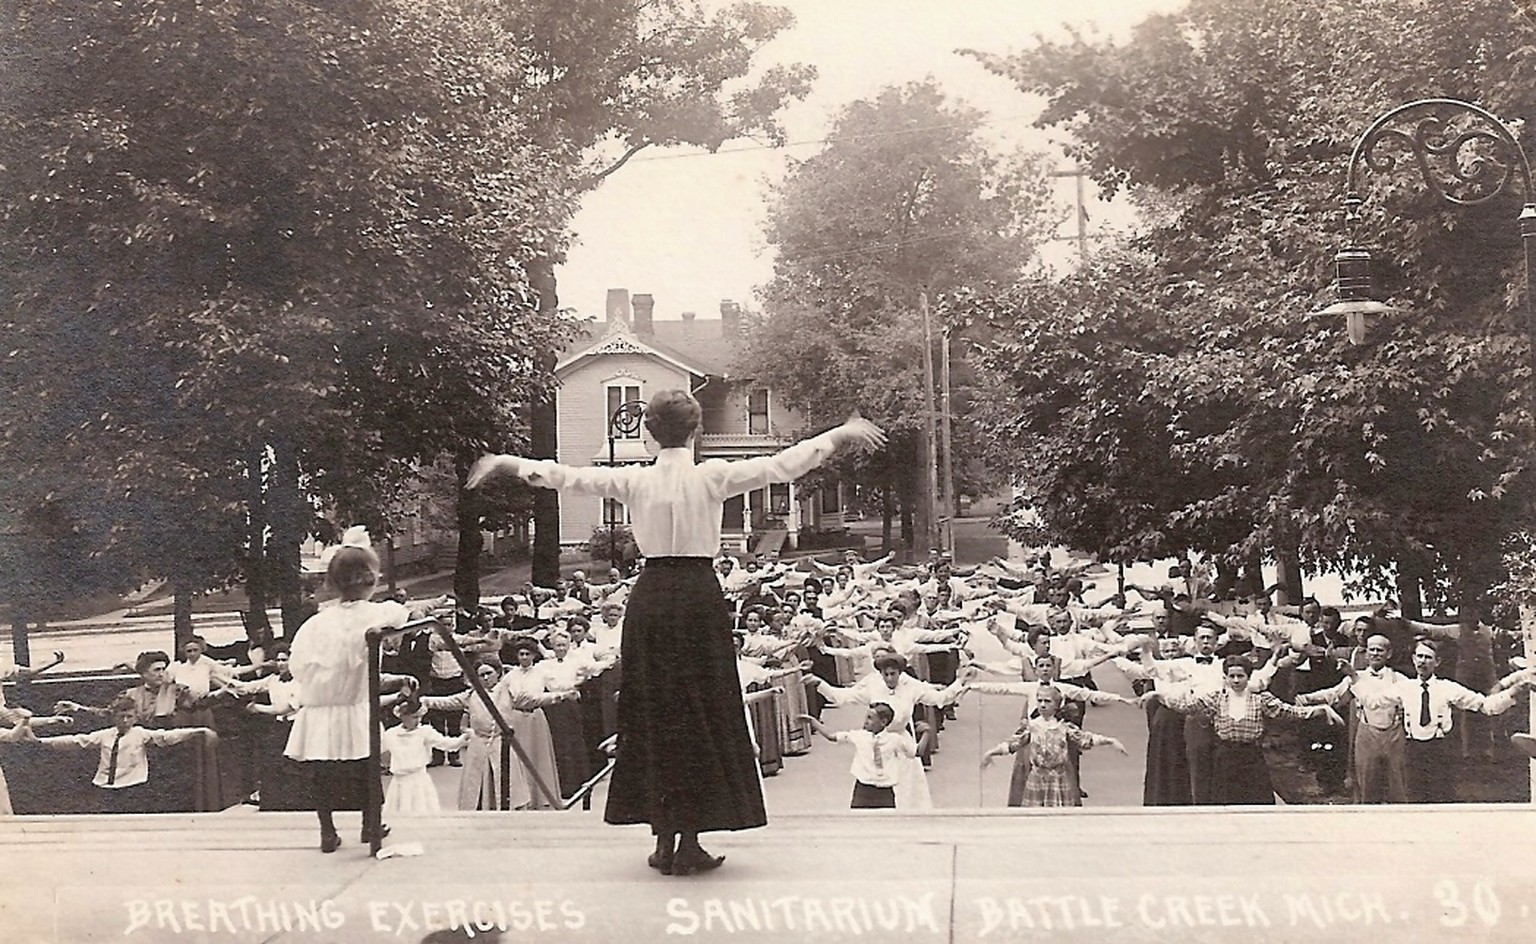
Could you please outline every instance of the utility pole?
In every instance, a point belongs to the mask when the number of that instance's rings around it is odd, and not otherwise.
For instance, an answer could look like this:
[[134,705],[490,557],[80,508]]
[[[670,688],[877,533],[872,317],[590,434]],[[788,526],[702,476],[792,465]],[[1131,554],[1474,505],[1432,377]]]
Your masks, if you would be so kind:
[[919,299],[924,329],[923,361],[924,373],[925,430],[923,483],[924,500],[927,510],[923,540],[925,553],[939,544],[936,525],[936,504],[935,471],[937,464],[937,441],[932,321],[926,292],[921,292]]
[[944,525],[942,534],[945,551],[953,557],[955,549],[954,540],[954,518],[958,515],[954,481],[951,410],[951,328],[946,324],[941,331],[940,389],[941,407],[939,415],[943,461],[939,469],[941,476],[940,492],[943,500]]
[[1088,251],[1087,246],[1088,241],[1085,187],[1085,180],[1088,174],[1086,169],[1079,165],[1068,171],[1051,171],[1048,176],[1060,178],[1069,177],[1075,178],[1077,234],[1077,239],[1080,256],[1080,264],[1086,264]]

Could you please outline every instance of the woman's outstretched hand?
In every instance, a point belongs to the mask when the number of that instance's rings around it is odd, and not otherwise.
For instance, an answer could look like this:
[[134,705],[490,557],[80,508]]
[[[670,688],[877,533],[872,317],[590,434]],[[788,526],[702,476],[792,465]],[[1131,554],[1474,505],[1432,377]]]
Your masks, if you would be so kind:
[[518,469],[518,458],[507,455],[492,455],[488,454],[483,456],[474,463],[470,469],[465,484],[465,489],[474,489],[478,487],[487,479],[500,474],[515,474]]
[[855,446],[859,448],[872,450],[881,448],[886,444],[887,436],[881,428],[856,413],[836,429],[839,446]]

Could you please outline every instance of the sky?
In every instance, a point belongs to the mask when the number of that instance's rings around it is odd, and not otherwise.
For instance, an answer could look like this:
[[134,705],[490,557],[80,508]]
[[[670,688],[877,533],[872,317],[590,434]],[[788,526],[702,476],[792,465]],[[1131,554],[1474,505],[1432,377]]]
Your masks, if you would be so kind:
[[[655,295],[657,319],[677,319],[685,311],[716,318],[722,298],[752,304],[755,289],[771,277],[773,256],[762,234],[768,182],[782,179],[788,158],[804,159],[817,153],[835,115],[849,102],[874,96],[885,86],[935,78],[950,96],[991,115],[988,130],[1003,147],[1025,146],[1059,158],[1059,168],[1069,169],[1058,134],[1031,128],[1043,104],[956,50],[970,48],[1001,55],[1031,46],[1036,35],[1065,38],[1064,23],[1120,38],[1147,15],[1179,8],[1183,0],[964,0],[776,0],[794,13],[797,22],[759,53],[762,63],[809,62],[819,71],[810,95],[781,113],[791,146],[768,150],[748,140],[727,143],[716,155],[697,149],[654,149],[643,152],[587,197],[575,221],[577,240],[557,274],[561,305],[584,315],[601,315],[609,287]],[[1075,261],[1074,181],[1057,181],[1062,238],[1040,248],[1047,263],[1058,267]],[[1101,202],[1090,181],[1086,194],[1090,233],[1134,225],[1128,208]]]

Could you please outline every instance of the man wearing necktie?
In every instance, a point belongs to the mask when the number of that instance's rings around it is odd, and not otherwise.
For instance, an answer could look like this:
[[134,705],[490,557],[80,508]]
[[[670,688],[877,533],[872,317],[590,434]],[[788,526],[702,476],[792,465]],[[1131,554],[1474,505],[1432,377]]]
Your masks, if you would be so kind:
[[92,783],[100,789],[100,805],[103,812],[147,812],[166,798],[156,796],[149,784],[148,747],[173,745],[198,736],[205,736],[211,741],[215,736],[210,729],[202,727],[154,730],[141,726],[139,706],[132,698],[120,696],[109,707],[114,719],[114,727],[89,733],[35,739],[39,745],[54,749],[96,749],[99,753],[99,761]]
[[1403,711],[1406,734],[1406,784],[1409,802],[1446,803],[1456,800],[1455,757],[1449,737],[1453,725],[1452,707],[1489,715],[1499,714],[1513,706],[1517,692],[1531,685],[1531,678],[1521,672],[1518,683],[1495,693],[1485,696],[1435,674],[1440,661],[1438,648],[1434,640],[1422,639],[1415,644],[1413,659],[1416,677],[1397,688]]

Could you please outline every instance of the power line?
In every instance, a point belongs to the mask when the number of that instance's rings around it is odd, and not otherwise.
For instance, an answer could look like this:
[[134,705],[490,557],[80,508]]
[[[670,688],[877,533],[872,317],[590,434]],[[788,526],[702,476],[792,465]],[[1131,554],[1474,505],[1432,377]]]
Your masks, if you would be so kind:
[[949,237],[970,231],[971,227],[955,227],[921,235],[883,242],[862,244],[827,253],[811,253],[784,258],[782,261],[794,264],[831,261],[864,253],[903,248],[913,245]]
[[634,157],[630,163],[635,163],[707,157],[766,150],[778,150],[786,148],[847,141],[855,141],[942,130],[979,125],[990,125],[1035,117],[1031,114],[1017,114],[993,118],[985,118],[975,122],[958,122],[853,135],[842,135],[792,141],[781,144],[762,144],[720,149],[666,154],[656,154]]

